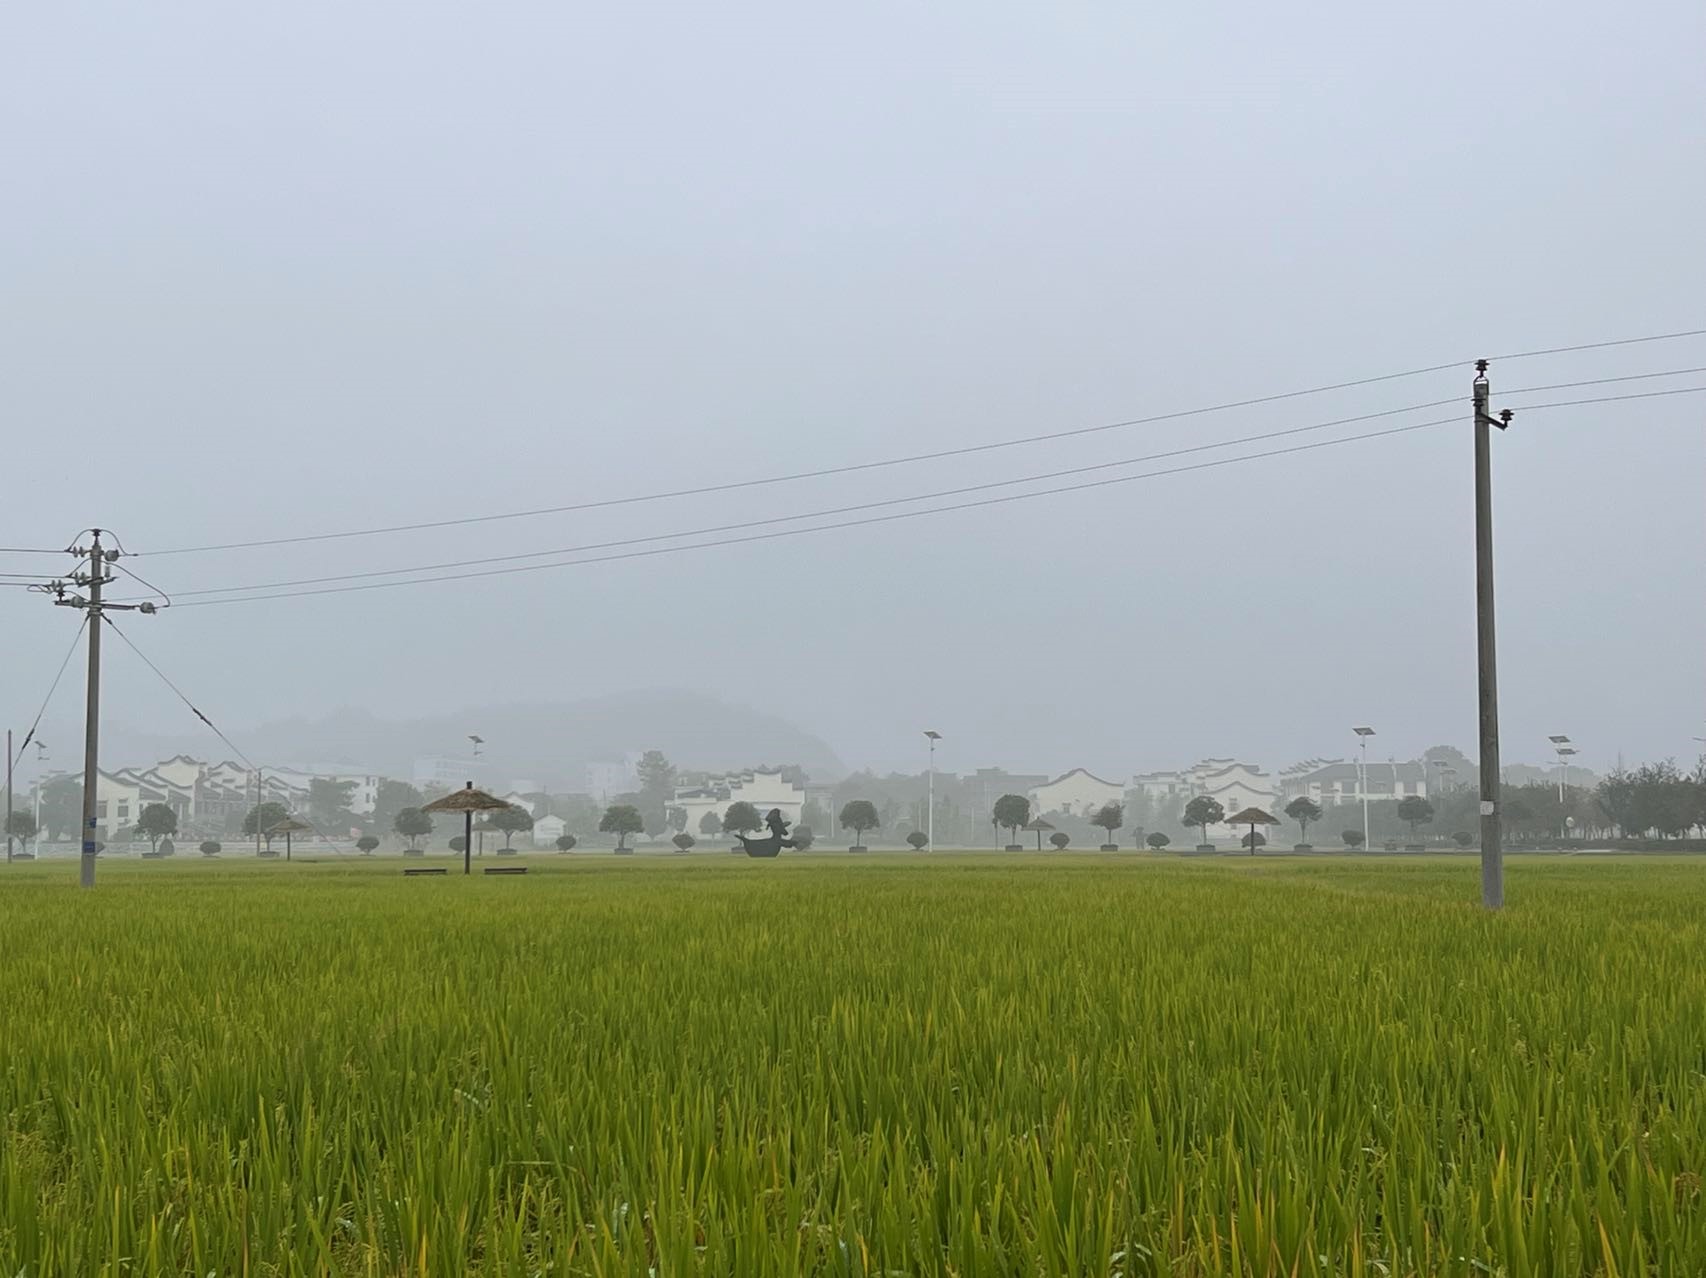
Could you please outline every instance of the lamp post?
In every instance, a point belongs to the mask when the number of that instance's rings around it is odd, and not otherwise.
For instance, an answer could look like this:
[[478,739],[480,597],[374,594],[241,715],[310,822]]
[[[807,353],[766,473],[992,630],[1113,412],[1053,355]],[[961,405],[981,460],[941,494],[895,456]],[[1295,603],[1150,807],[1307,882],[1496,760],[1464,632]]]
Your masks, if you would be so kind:
[[1360,749],[1359,776],[1359,791],[1361,796],[1363,820],[1363,847],[1369,849],[1369,820],[1367,778],[1367,750],[1368,738],[1376,734],[1372,727],[1361,726],[1353,728],[1354,733],[1358,736]]
[[1549,737],[1561,766],[1559,786],[1559,799],[1561,806],[1564,802],[1568,781],[1568,758],[1579,752],[1573,747],[1569,735],[1557,734]]
[[41,793],[43,786],[44,765],[47,759],[46,747],[44,742],[37,740],[35,744],[37,751],[33,809],[35,832],[33,836],[33,852],[39,861],[41,844],[40,817]]
[[926,824],[927,846],[931,851],[935,851],[933,822],[934,824],[934,754],[937,742],[943,738],[941,734],[933,730],[925,730],[924,734],[928,741],[928,777],[927,820]]

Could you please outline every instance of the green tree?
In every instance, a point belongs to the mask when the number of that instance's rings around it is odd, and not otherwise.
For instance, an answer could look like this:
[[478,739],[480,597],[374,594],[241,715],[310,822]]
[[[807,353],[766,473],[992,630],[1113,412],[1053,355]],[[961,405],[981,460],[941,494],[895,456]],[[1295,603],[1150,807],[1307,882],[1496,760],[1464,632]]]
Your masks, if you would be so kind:
[[434,827],[431,815],[424,812],[418,807],[409,807],[400,810],[393,816],[392,827],[395,833],[407,839],[409,848],[414,849],[418,838],[429,835]]
[[1299,843],[1307,843],[1307,825],[1322,818],[1323,812],[1322,807],[1307,796],[1299,796],[1291,801],[1284,809],[1284,814],[1298,822],[1300,829]]
[[729,806],[722,819],[721,826],[723,831],[732,834],[748,834],[763,828],[764,823],[755,806],[747,801],[736,801]]
[[876,807],[871,801],[864,799],[856,799],[848,802],[843,806],[839,815],[839,825],[855,831],[855,846],[863,845],[865,832],[879,828],[880,822]]
[[80,778],[67,775],[51,779],[42,784],[40,803],[41,825],[50,838],[65,838],[74,836],[81,829],[82,815],[82,786]]
[[527,810],[515,804],[492,812],[486,820],[487,827],[504,833],[505,838],[504,847],[509,850],[514,833],[532,830],[534,823],[534,818]]
[[357,840],[357,848],[364,855],[371,855],[379,846],[379,839],[372,835],[364,835]]
[[149,839],[152,850],[158,851],[160,839],[176,833],[178,828],[177,814],[167,805],[155,803],[144,806],[136,824],[136,832]]
[[1205,846],[1208,842],[1207,826],[1221,822],[1225,816],[1225,810],[1218,801],[1208,796],[1198,796],[1188,803],[1182,815],[1182,823],[1188,827],[1196,827],[1202,831],[1202,842]]
[[9,815],[6,825],[6,831],[12,838],[28,842],[37,833],[37,825],[34,817],[29,811],[13,810]]
[[243,825],[243,834],[251,836],[259,832],[269,849],[272,836],[266,832],[289,817],[289,811],[280,803],[269,801],[252,808],[245,818]]
[[410,783],[389,779],[381,779],[377,787],[373,811],[367,816],[367,824],[370,831],[387,832],[395,830],[395,822],[398,814],[408,808],[420,808],[425,801],[420,791]]
[[662,830],[667,824],[667,807],[674,799],[677,771],[660,750],[646,750],[636,766],[639,788],[634,797],[634,805],[640,809],[646,830]]
[[618,851],[626,851],[626,839],[629,835],[642,833],[645,828],[643,818],[637,807],[630,804],[613,804],[605,810],[598,829],[601,833],[616,834],[618,838],[616,847]]
[[351,781],[340,781],[329,778],[316,777],[310,779],[307,803],[309,823],[324,833],[342,836],[356,823],[352,808],[355,783]]
[[1365,837],[1361,830],[1353,829],[1342,830],[1341,839],[1345,846],[1354,850],[1362,846],[1365,841]]
[[1597,805],[1621,836],[1628,837],[1637,832],[1633,827],[1635,816],[1635,783],[1630,773],[1620,764],[1600,782],[1596,788],[1595,797]]
[[796,828],[793,834],[793,840],[797,851],[808,851],[816,839],[811,826],[803,824]]
[[714,811],[707,811],[702,817],[699,823],[699,832],[704,835],[711,836],[720,833],[722,829],[721,820]]
[[1107,843],[1112,844],[1116,842],[1116,831],[1124,826],[1124,805],[1117,802],[1107,802],[1091,817],[1091,824],[1104,830],[1107,835]]
[[1016,844],[1019,830],[1030,822],[1030,802],[1025,796],[1014,794],[1005,794],[998,798],[993,807],[992,816],[994,823],[999,827],[1007,829],[1010,833],[1009,844]]
[[1431,822],[1434,817],[1434,806],[1426,799],[1418,795],[1408,795],[1398,801],[1396,812],[1398,818],[1410,826],[1412,843],[1418,838],[1419,825]]

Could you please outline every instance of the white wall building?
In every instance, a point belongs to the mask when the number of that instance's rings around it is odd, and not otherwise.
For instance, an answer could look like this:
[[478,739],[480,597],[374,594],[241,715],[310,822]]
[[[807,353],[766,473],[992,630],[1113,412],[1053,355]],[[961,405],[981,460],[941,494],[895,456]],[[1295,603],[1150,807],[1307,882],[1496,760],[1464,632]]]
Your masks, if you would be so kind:
[[642,757],[640,752],[629,752],[619,760],[602,760],[586,764],[586,792],[601,803],[609,803],[618,795],[637,791],[639,784],[638,765]]
[[1033,814],[1059,813],[1089,819],[1108,803],[1125,803],[1125,785],[1100,779],[1082,768],[1076,768],[1066,774],[1032,788],[1028,794]]
[[1285,770],[1280,777],[1281,805],[1299,797],[1308,797],[1325,808],[1338,804],[1361,804],[1364,786],[1360,783],[1365,780],[1369,802],[1389,801],[1410,796],[1427,797],[1429,790],[1426,764],[1419,762],[1371,761],[1366,764],[1366,777],[1362,776],[1359,761],[1309,760]]
[[720,821],[731,804],[741,801],[751,803],[762,819],[772,808],[779,809],[791,827],[799,822],[806,799],[806,792],[803,787],[784,780],[781,772],[760,772],[737,773],[708,778],[703,786],[677,788],[672,804],[685,815],[685,831],[699,838],[705,814],[712,813]]
[[471,779],[477,787],[484,788],[483,781],[485,766],[483,759],[435,755],[416,757],[412,771],[412,783],[429,799],[443,795],[453,789],[460,789]]
[[[1217,800],[1228,816],[1250,806],[1260,808],[1276,816],[1280,793],[1272,778],[1261,768],[1229,758],[1205,759],[1186,769],[1134,775],[1131,787],[1134,809],[1157,814],[1150,820],[1171,826],[1181,825],[1184,808],[1193,799],[1203,795]],[[1223,823],[1209,826],[1210,839],[1242,837],[1248,829],[1235,829]]]

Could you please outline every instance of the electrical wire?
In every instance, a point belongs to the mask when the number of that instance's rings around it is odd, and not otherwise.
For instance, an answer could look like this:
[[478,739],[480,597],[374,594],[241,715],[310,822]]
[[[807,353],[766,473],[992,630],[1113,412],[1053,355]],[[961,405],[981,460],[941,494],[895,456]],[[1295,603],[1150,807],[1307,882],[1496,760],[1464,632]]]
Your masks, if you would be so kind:
[[384,570],[375,570],[229,587],[213,587],[177,592],[180,598],[286,588],[444,570],[581,553],[813,519],[956,496],[1164,460],[1221,448],[1234,447],[1432,408],[1459,401],[1452,398],[1197,445],[1123,459],[839,507],[610,541]]
[[[155,557],[290,545],[422,531],[708,495],[946,459],[1257,406],[1434,373],[1465,366],[1466,361],[1457,360],[1397,372],[1143,417],[872,461],[715,484],[564,505],[378,527],[162,549],[144,552]],[[1706,328],[1492,356],[1497,362],[1671,340],[1706,335]]]
[[[237,598],[210,600],[206,596],[233,596],[265,591],[292,591],[304,587],[409,575],[409,579],[384,584],[409,585],[417,574],[608,550],[836,516],[958,496],[1153,462],[1222,448],[1235,447],[1455,403],[1454,399],[1431,402],[1112,461],[858,504],[616,540],[396,568],[263,582],[237,586],[211,587],[177,592],[180,599],[198,598],[206,602],[241,602]],[[1706,391],[1703,386],[1514,406],[1513,411],[1533,411]],[[1074,490],[1067,488],[1017,495],[1021,497]],[[1359,435],[1332,442],[1347,442],[1375,436]],[[964,509],[958,504],[941,510]],[[431,577],[418,580],[435,581],[446,578]]]
[[1489,357],[1490,362],[1507,361],[1560,354],[1572,353],[1702,336],[1706,336],[1706,328],[1619,339],[1614,339],[1575,345],[1519,352]]
[[1620,376],[1508,389],[1500,389],[1503,394],[1523,394],[1549,390],[1601,385],[1676,376],[1706,373],[1706,366],[1632,374]]
[[[120,629],[108,617],[104,622],[148,668],[156,675],[201,722],[213,732],[249,771],[264,776],[264,770],[253,762],[205,713],[200,710],[180,687],[172,680]],[[290,814],[291,819],[299,819],[324,843],[331,843],[335,841],[318,827],[310,816]],[[262,803],[261,795],[257,786],[257,802],[255,810],[257,817]],[[270,839],[263,830],[262,836]]]
[[119,560],[110,561],[113,568],[134,580],[158,596],[163,602],[161,607],[170,607],[172,603],[171,597],[162,590],[133,570],[126,567]]
[[954,504],[751,535],[582,558],[434,576],[215,599],[200,599],[176,605],[180,609],[356,592],[505,575],[642,558],[694,550],[765,541],[999,505],[1221,467],[1227,465],[1314,450],[1459,423],[1461,418],[1453,417],[1333,439],[1197,463],[1156,471],[1101,479]]
[[76,651],[79,641],[88,622],[88,615],[85,613],[62,662],[39,709],[30,727],[11,762],[14,768],[34,738],[40,722]]

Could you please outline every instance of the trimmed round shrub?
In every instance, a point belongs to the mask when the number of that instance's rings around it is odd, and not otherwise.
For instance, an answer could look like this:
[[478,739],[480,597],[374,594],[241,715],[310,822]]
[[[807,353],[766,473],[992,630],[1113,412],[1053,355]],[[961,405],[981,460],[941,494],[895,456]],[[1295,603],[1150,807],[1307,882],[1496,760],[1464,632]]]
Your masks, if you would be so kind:
[[929,841],[925,832],[915,831],[906,836],[906,842],[916,851],[922,851]]
[[686,853],[694,846],[696,841],[692,835],[683,832],[675,835],[671,841],[680,853]]
[[555,839],[555,845],[559,852],[567,852],[573,849],[577,844],[576,836],[565,834]]
[[365,835],[358,839],[356,846],[364,855],[369,855],[379,847],[379,839],[371,835]]
[[1064,832],[1056,832],[1050,836],[1049,843],[1057,850],[1061,850],[1067,847],[1070,842],[1070,837]]
[[200,852],[205,856],[210,857],[218,855],[220,853],[222,846],[218,841],[210,840],[202,842],[199,846]]
[[1145,841],[1150,848],[1158,850],[1168,847],[1171,838],[1163,832],[1156,832],[1148,835]]

